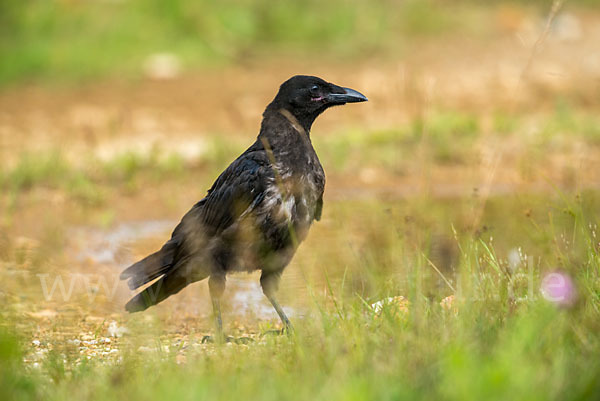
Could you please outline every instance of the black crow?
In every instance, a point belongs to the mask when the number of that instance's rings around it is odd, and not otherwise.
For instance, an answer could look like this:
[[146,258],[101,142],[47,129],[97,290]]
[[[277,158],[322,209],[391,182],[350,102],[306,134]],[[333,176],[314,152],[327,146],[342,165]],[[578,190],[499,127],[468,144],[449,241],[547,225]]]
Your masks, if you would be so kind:
[[321,218],[325,180],[324,172],[310,140],[310,129],[315,119],[329,107],[354,102],[368,101],[366,97],[355,90],[338,86],[312,76],[294,76],[283,83],[274,99],[265,109],[258,139],[219,176],[206,195],[187,212],[161,249],[122,271],[121,279],[128,279],[130,289],[136,289],[154,280],[158,280],[132,298],[125,306],[128,312],[142,311],[176,293],[191,283],[209,278],[209,286],[218,337],[222,337],[222,325],[220,308],[221,298],[224,291],[226,273],[261,270],[260,285],[281,319],[286,330],[291,330],[291,324],[275,297],[281,274],[293,256],[299,244],[304,240],[313,221]]

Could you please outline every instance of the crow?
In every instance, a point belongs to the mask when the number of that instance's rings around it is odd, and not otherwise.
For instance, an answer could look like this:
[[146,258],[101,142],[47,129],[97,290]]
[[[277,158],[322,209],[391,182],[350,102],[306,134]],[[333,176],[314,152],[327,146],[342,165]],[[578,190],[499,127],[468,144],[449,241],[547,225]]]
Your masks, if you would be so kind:
[[366,97],[355,90],[338,86],[313,76],[298,75],[287,80],[281,85],[277,94],[264,111],[259,134],[255,142],[223,171],[203,198],[186,213],[161,249],[125,269],[119,277],[133,290],[155,281],[132,298],[125,307],[128,312],[142,311],[177,293],[189,284],[207,278],[212,302],[217,336],[223,338],[220,306],[228,273],[261,270],[260,285],[282,321],[285,331],[291,332],[292,325],[275,297],[282,272],[291,260],[300,243],[304,240],[313,221],[321,219],[325,181],[325,174],[310,139],[310,129],[316,118],[329,107],[348,103],[368,101]]

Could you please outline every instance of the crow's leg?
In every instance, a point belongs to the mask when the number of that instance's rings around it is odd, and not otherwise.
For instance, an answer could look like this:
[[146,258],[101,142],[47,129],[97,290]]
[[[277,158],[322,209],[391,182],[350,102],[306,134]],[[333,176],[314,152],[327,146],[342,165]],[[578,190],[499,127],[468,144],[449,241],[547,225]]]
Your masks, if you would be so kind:
[[211,275],[209,279],[209,288],[213,309],[213,313],[215,324],[215,328],[216,332],[214,337],[208,336],[204,336],[202,339],[202,343],[210,343],[215,342],[219,343],[232,342],[239,344],[246,344],[254,341],[252,338],[246,337],[235,338],[230,336],[225,336],[223,332],[223,328],[221,314],[221,301],[225,288],[225,281],[226,283],[225,275]]
[[281,320],[284,325],[284,331],[291,333],[293,332],[293,327],[291,323],[280,305],[276,299],[275,294],[277,291],[280,279],[281,272],[267,272],[263,271],[260,280],[261,286],[265,295],[269,300],[273,306],[279,316]]
[[225,288],[225,275],[211,275],[209,279],[209,290],[213,307],[213,314],[215,322],[215,327],[216,331],[215,336],[217,342],[223,342],[225,339],[223,332],[221,313],[221,301]]
[[267,297],[275,309],[284,325],[284,327],[283,331],[287,332],[288,333],[292,333],[293,331],[293,327],[291,323],[280,305],[277,300],[273,295],[267,295]]

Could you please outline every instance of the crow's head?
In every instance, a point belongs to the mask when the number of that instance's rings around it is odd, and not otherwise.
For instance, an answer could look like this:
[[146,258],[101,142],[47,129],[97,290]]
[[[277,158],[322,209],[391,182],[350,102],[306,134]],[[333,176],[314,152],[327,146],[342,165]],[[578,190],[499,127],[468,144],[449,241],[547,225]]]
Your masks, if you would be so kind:
[[294,115],[308,130],[316,117],[328,108],[333,106],[356,102],[363,102],[368,100],[364,95],[355,90],[343,87],[327,82],[320,78],[312,76],[297,75],[284,82],[280,87],[279,91],[271,104],[267,107],[267,111],[272,110],[285,109]]

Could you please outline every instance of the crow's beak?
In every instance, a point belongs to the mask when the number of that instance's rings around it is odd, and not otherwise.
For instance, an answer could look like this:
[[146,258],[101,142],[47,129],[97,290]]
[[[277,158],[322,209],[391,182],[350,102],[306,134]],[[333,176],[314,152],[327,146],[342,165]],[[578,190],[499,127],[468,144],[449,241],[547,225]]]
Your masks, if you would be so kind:
[[336,93],[332,93],[327,96],[328,102],[335,104],[341,104],[368,101],[367,97],[355,90],[349,88],[337,87]]

